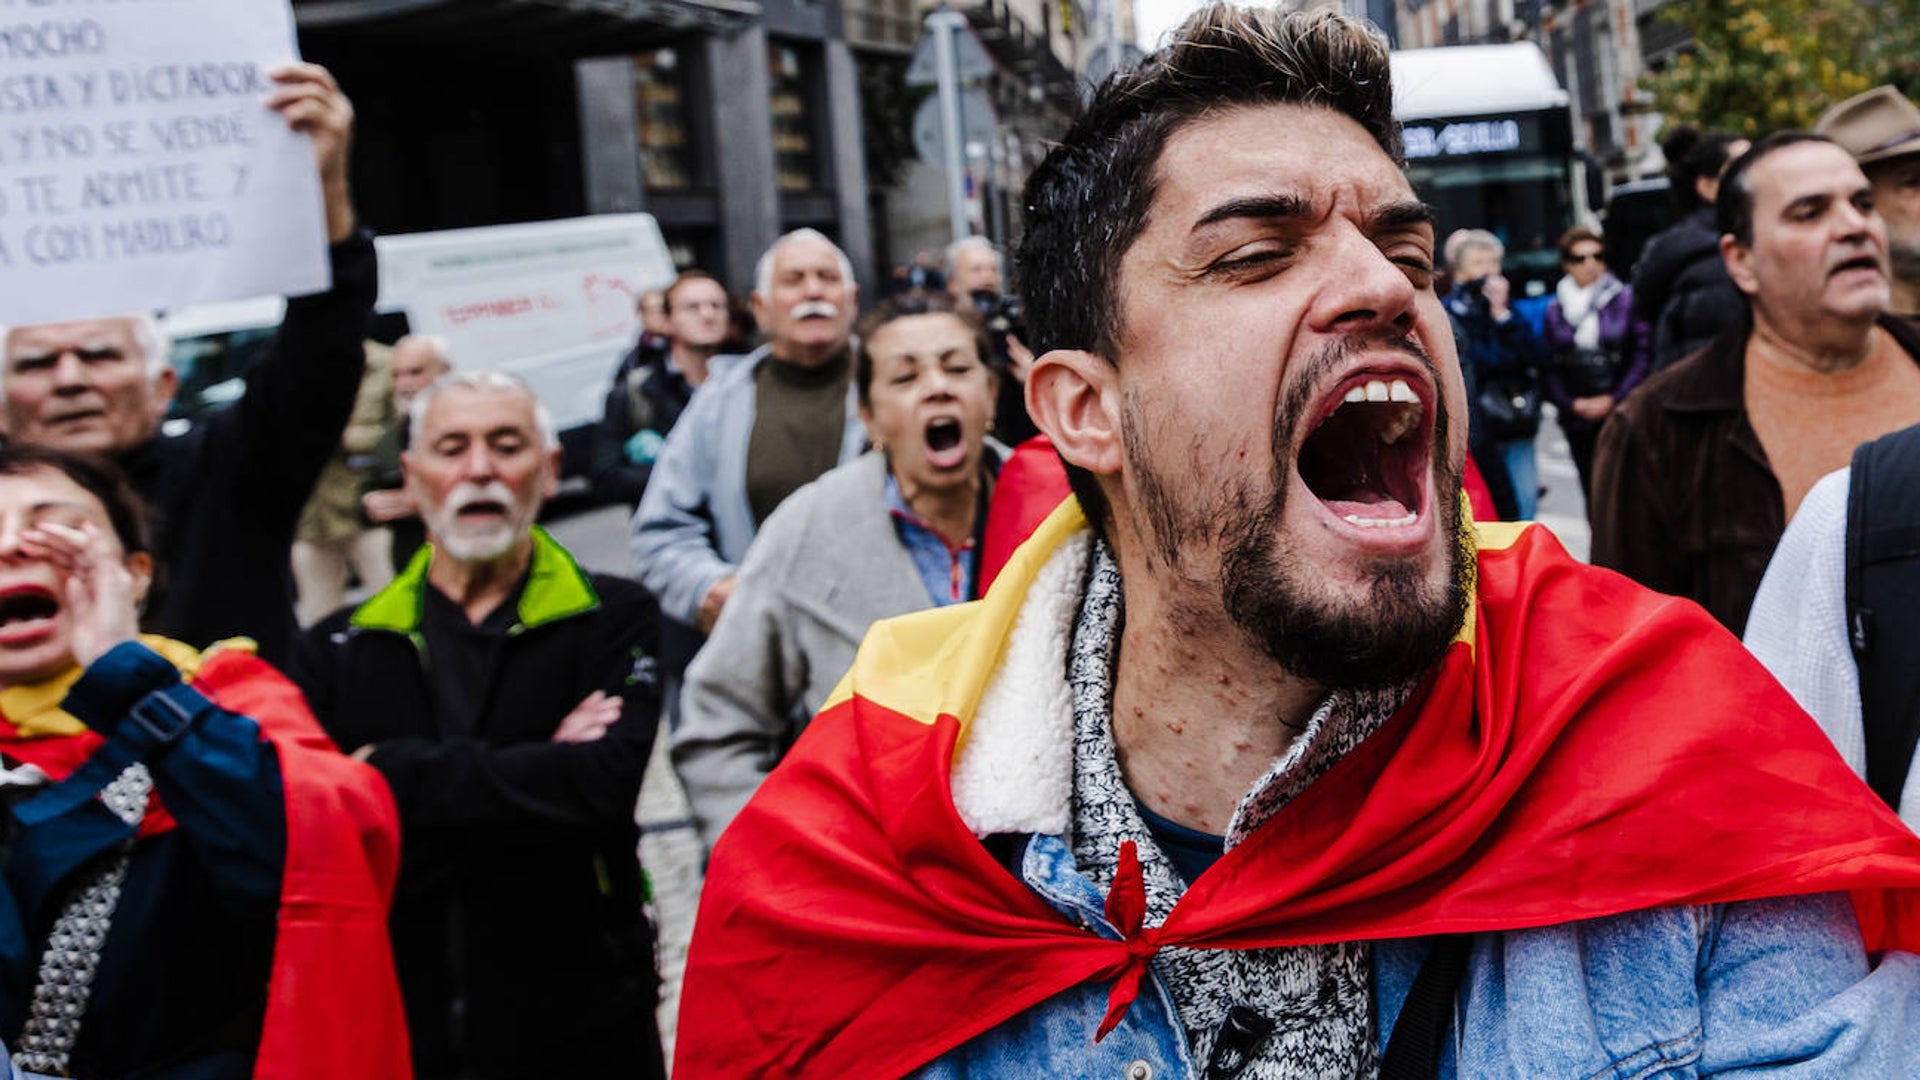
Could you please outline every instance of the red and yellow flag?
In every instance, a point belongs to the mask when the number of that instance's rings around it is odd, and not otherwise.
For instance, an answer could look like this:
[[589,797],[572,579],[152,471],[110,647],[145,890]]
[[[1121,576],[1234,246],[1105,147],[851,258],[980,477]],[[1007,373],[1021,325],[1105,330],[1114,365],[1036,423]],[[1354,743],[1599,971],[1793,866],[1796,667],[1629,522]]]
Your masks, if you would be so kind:
[[1117,984],[1111,1000],[1122,1007],[1156,947],[1245,948],[1528,928],[1645,909],[1844,890],[1853,893],[1870,948],[1920,948],[1920,841],[1855,777],[1785,691],[1702,609],[1575,562],[1541,526],[1481,527],[1475,607],[1448,656],[1393,719],[1196,881],[1163,924],[1112,942],[1073,925],[1018,882],[969,832],[951,798],[951,766],[1038,568],[1084,522],[1070,500],[1040,527],[983,601],[877,624],[842,687],[715,848],[683,987],[676,1070],[682,1076],[898,1076],[1066,989],[1092,980]]
[[[144,636],[142,640],[181,669],[182,677],[221,708],[251,717],[277,753],[285,804],[286,849],[267,1001],[253,1077],[257,1080],[362,1077],[402,1080],[411,1074],[408,1035],[386,926],[399,865],[399,820],[393,797],[377,771],[340,753],[314,719],[300,690],[245,647],[218,646],[204,653],[165,639]],[[105,740],[58,706],[81,672],[78,667],[46,685],[10,688],[0,699],[0,745],[10,756],[38,765],[57,782],[82,765]],[[177,825],[156,797],[139,829],[142,837],[168,832]]]

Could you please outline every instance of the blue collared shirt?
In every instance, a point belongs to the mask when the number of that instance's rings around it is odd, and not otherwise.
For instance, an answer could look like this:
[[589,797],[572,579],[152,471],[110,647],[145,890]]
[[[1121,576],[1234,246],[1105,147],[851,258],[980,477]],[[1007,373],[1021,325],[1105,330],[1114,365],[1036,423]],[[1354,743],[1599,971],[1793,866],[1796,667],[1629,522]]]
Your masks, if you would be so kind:
[[896,479],[889,469],[885,483],[885,503],[902,541],[907,548],[936,608],[972,598],[974,577],[977,565],[976,544],[971,536],[958,546],[952,545],[907,507]]

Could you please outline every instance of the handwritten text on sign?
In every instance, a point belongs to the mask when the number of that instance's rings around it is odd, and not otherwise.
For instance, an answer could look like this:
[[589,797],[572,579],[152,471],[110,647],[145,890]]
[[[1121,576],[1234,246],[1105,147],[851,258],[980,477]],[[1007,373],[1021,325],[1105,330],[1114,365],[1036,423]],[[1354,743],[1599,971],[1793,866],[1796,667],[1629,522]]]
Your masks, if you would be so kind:
[[273,293],[301,294],[326,288],[325,228],[311,149],[261,102],[274,86],[265,71],[293,58],[291,14],[284,0],[0,0],[0,321],[19,323],[101,316]]

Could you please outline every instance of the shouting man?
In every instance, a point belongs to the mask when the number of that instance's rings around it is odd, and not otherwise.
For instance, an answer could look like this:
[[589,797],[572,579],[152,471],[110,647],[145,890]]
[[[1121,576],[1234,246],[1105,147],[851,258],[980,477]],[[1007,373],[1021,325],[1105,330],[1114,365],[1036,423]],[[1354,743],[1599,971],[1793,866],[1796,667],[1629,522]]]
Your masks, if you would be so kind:
[[1816,480],[1848,463],[1856,445],[1920,421],[1920,327],[1885,314],[1890,294],[1886,223],[1877,208],[1875,189],[1848,153],[1824,137],[1784,131],[1765,138],[1727,167],[1715,207],[1728,274],[1748,301],[1749,317],[1695,354],[1650,378],[1617,407],[1598,438],[1593,462],[1592,562],[1618,571],[1651,588],[1695,599],[1734,633],[1741,633],[1774,546]]
[[1870,970],[1867,949],[1914,941],[1920,845],[1838,760],[1808,718],[1698,609],[1577,564],[1538,526],[1469,527],[1462,510],[1463,394],[1459,362],[1433,281],[1434,223],[1400,171],[1385,40],[1359,22],[1326,11],[1284,14],[1219,5],[1196,13],[1162,52],[1109,82],[1029,181],[1021,274],[1038,358],[1027,389],[1034,417],[1069,465],[1074,492],[1000,574],[983,602],[879,623],[848,678],[716,845],[688,962],[677,1063],[688,1075],[1348,1076],[1409,1075],[1565,1077],[1773,1066],[1881,1076],[1914,1059],[1920,963],[1899,955]]
[[496,372],[447,375],[414,397],[405,472],[430,541],[393,583],[357,608],[322,620],[300,644],[294,674],[330,735],[385,776],[399,806],[404,852],[390,928],[419,1080],[494,1080],[538,1076],[661,1076],[650,929],[644,916],[634,808],[659,715],[652,649],[658,611],[643,590],[622,579],[588,573],[534,521],[558,482],[559,449],[550,418],[525,383]]

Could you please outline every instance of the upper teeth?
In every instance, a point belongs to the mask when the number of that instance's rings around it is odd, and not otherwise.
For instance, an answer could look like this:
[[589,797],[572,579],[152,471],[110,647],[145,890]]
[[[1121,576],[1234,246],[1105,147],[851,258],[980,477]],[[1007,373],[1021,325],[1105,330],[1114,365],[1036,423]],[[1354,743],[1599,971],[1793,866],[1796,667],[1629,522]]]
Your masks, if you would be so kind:
[[1344,398],[1344,403],[1387,402],[1417,403],[1420,399],[1412,387],[1403,379],[1395,378],[1390,382],[1382,380],[1370,380],[1362,385],[1357,384],[1348,391]]
[[1418,395],[1404,379],[1397,378],[1390,381],[1376,379],[1352,386],[1344,396],[1344,403],[1392,403],[1406,406],[1378,432],[1380,441],[1387,444],[1395,443],[1420,426],[1422,415]]

